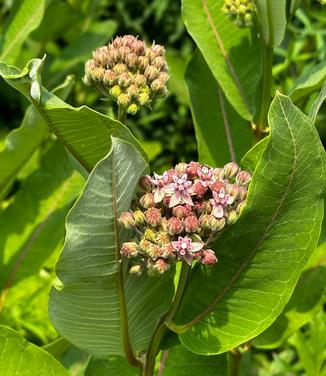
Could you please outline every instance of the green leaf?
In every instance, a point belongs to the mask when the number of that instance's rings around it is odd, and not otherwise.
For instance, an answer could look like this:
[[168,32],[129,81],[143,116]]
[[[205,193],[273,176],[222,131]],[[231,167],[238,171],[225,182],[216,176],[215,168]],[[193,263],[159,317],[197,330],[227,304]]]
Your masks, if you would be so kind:
[[326,66],[324,62],[322,62],[308,69],[305,74],[298,79],[291,90],[289,94],[291,98],[295,103],[307,97],[312,93],[320,89],[325,82],[326,76]]
[[[26,111],[24,118],[19,128],[16,129],[9,133],[5,140],[4,148],[0,153],[0,194],[5,191],[8,186],[13,180],[17,174],[42,143],[48,134],[48,128],[40,115],[34,107],[30,106]],[[54,90],[57,94],[63,96],[64,98],[68,96],[74,82],[73,77],[68,76],[64,83]]]
[[13,330],[4,326],[0,326],[0,347],[1,351],[0,362],[0,375],[5,376],[21,375],[24,376],[49,376],[47,375],[56,376],[69,376],[69,374],[62,365],[55,360],[50,354],[38,347],[30,343]]
[[286,0],[254,0],[257,10],[257,14],[260,25],[261,25],[262,35],[265,45],[269,47],[276,47],[280,45],[284,37],[287,22],[286,17]]
[[309,113],[308,115],[314,124],[315,123],[317,115],[320,109],[326,98],[326,79],[319,94],[317,98],[313,103],[309,111]]
[[[42,87],[39,79],[40,71],[42,68],[43,60],[33,58],[21,72],[17,68],[0,63],[0,74],[8,83],[19,91],[31,101],[39,112],[51,130],[55,133],[58,138],[75,157],[82,166],[89,172],[90,172],[97,162],[107,154],[111,146],[111,136],[119,137],[135,145],[146,158],[145,153],[138,142],[126,126],[117,121],[113,120],[108,117],[85,106],[75,108],[69,105]],[[32,97],[31,92],[31,87],[38,86],[41,94],[39,102]],[[30,76],[34,76],[33,80]]]
[[164,376],[186,376],[190,375],[207,376],[228,376],[228,371],[227,360],[225,354],[217,356],[203,356],[192,353],[186,349],[181,345],[173,347],[169,350],[162,353],[161,360],[161,368],[162,366]]
[[32,31],[36,29],[42,20],[46,6],[49,1],[45,0],[17,0],[15,2],[2,36],[2,42],[0,48],[0,61],[4,61],[10,64],[15,63],[21,48],[24,42]]
[[[251,342],[255,347],[262,348],[277,348],[291,335],[297,331],[301,327],[310,321],[319,311],[325,300],[324,294],[326,281],[326,271],[325,246],[318,246],[311,258],[313,262],[308,261],[304,271],[301,275],[292,296],[282,313],[270,327]],[[318,257],[316,262],[316,256]]]
[[139,376],[139,371],[130,365],[124,357],[120,356],[110,356],[106,358],[100,358],[92,357],[85,372],[85,376],[103,376],[107,375],[122,376]]
[[244,156],[241,161],[241,166],[243,169],[252,173],[254,172],[256,167],[261,159],[264,152],[269,141],[269,137],[267,136],[251,148]]
[[182,0],[182,12],[184,21],[187,29],[199,48],[208,64],[215,78],[221,87],[229,102],[244,119],[248,120],[252,120],[255,110],[255,105],[258,86],[261,76],[261,63],[260,44],[255,33],[251,33],[249,28],[240,29],[222,12],[223,0]]
[[202,56],[198,50],[187,67],[185,78],[188,87],[198,146],[199,161],[213,166],[222,166],[232,160],[239,160],[250,147],[252,140],[252,135],[247,122],[238,115],[228,102]]
[[61,335],[77,346],[95,355],[124,355],[122,342],[125,328],[122,289],[125,288],[125,294],[131,343],[136,351],[144,350],[147,346],[158,318],[167,310],[174,293],[173,282],[173,273],[167,273],[160,278],[149,277],[145,274],[139,277],[127,274],[125,278],[125,286],[122,285],[120,265],[120,246],[122,241],[117,222],[119,213],[128,210],[139,179],[146,169],[146,162],[134,146],[124,141],[114,138],[112,149],[106,158],[100,161],[91,173],[81,196],[69,214],[66,227],[67,232],[65,245],[57,266],[57,273],[59,281],[51,291],[49,309],[51,320]]
[[26,179],[11,205],[2,212],[0,218],[1,235],[0,240],[1,270],[0,279],[1,301],[2,305],[9,288],[20,280],[38,272],[41,266],[50,256],[64,237],[64,220],[72,202],[81,190],[83,180],[78,174],[74,173],[63,146],[56,142],[43,157],[40,168]]
[[219,263],[210,268],[199,266],[194,270],[174,327],[179,334],[182,343],[191,351],[202,354],[216,354],[224,352],[255,337],[271,325],[284,308],[290,297],[304,265],[314,250],[319,237],[323,213],[323,201],[322,196],[325,182],[324,169],[325,155],[316,130],[311,121],[294,106],[289,98],[278,94],[272,103],[269,115],[269,122],[271,129],[268,144],[256,169],[249,190],[247,203],[237,223],[223,233],[215,245]]

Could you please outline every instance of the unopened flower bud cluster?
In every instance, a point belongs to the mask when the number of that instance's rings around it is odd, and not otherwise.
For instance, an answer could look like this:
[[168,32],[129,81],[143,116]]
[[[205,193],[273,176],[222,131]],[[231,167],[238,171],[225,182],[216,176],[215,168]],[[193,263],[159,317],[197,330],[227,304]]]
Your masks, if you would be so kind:
[[134,230],[134,238],[122,245],[121,255],[133,260],[130,272],[138,274],[147,269],[149,275],[161,274],[169,269],[171,264],[178,261],[185,261],[190,265],[196,260],[203,264],[210,265],[218,262],[214,251],[208,248],[225,226],[232,224],[237,220],[247,195],[247,188],[252,176],[247,171],[241,171],[236,163],[230,162],[222,168],[214,168],[195,162],[188,163],[181,163],[161,175],[145,176],[140,180],[140,195],[133,205],[134,210],[122,213],[119,219],[122,225],[129,230]]
[[127,35],[122,37],[116,37],[110,44],[96,49],[93,53],[93,58],[87,61],[85,65],[85,73],[84,80],[85,84],[95,86],[101,93],[112,96],[120,107],[130,114],[136,114],[140,106],[149,105],[153,99],[165,97],[167,93],[166,84],[169,78],[168,72],[168,68],[165,57],[165,50],[163,46],[153,43],[152,47],[147,47],[144,41],[142,41],[131,35]]
[[252,24],[253,14],[255,10],[255,6],[252,0],[224,0],[224,4],[222,9],[224,13],[234,19],[235,23],[238,27],[250,27]]

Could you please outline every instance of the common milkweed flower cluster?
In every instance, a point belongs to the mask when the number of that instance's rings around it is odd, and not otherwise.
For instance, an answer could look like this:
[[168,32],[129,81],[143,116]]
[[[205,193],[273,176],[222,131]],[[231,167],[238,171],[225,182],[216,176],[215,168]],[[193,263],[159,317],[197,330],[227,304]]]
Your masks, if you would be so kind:
[[154,99],[165,97],[167,94],[166,84],[169,78],[168,67],[165,57],[165,50],[163,46],[153,43],[151,47],[147,47],[145,42],[131,35],[126,35],[122,37],[116,37],[112,42],[105,46],[97,48],[93,53],[93,58],[87,61],[85,65],[85,69],[84,84],[91,86],[95,86],[102,94],[113,97],[117,104],[129,114],[136,114],[141,106],[149,106]]
[[222,9],[225,14],[234,19],[235,23],[238,27],[250,27],[252,24],[253,14],[255,11],[255,6],[252,0],[224,0],[223,8]]
[[146,269],[149,275],[162,274],[169,269],[171,264],[180,261],[184,261],[190,265],[197,261],[205,265],[211,265],[217,263],[217,257],[214,252],[209,246],[225,226],[232,224],[236,221],[247,196],[247,188],[252,176],[246,171],[241,170],[237,164],[233,162],[228,163],[222,168],[214,168],[195,162],[181,163],[161,175],[145,176],[140,179],[140,193],[137,199],[133,203],[133,210],[121,213],[119,221],[126,229],[133,230],[134,238],[122,244],[121,251],[121,256],[132,259],[130,272],[138,274]]

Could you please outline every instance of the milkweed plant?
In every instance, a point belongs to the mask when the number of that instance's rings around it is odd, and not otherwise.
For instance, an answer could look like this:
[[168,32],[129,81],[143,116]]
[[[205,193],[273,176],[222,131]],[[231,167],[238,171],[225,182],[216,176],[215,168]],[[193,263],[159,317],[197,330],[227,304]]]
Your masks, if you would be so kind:
[[[271,7],[269,1],[233,0],[182,0],[183,21],[198,48],[186,67],[185,77],[198,145],[198,160],[182,161],[161,171],[150,171],[142,140],[136,137],[129,119],[142,116],[144,106],[151,110],[154,102],[163,100],[168,94],[170,71],[165,47],[155,42],[149,43],[134,35],[118,36],[93,51],[85,63],[84,84],[98,91],[105,104],[117,109],[115,119],[84,106],[76,109],[42,86],[41,73],[45,59],[32,59],[23,70],[1,63],[0,72],[5,81],[27,97],[65,148],[73,165],[86,179],[82,192],[66,217],[65,243],[56,265],[56,277],[49,295],[49,316],[59,335],[56,343],[75,346],[88,354],[88,363],[85,375],[185,375],[239,375],[241,357],[252,348],[275,348],[313,316],[300,315],[300,306],[311,303],[292,297],[304,293],[306,271],[324,268],[318,243],[322,226],[325,173],[325,154],[314,123],[325,96],[324,88],[314,101],[308,98],[312,91],[307,75],[288,92],[276,91],[272,74],[274,51],[284,40],[287,24],[299,2],[276,1]],[[322,300],[321,296],[302,310],[310,313]],[[54,368],[61,366],[52,358]]]

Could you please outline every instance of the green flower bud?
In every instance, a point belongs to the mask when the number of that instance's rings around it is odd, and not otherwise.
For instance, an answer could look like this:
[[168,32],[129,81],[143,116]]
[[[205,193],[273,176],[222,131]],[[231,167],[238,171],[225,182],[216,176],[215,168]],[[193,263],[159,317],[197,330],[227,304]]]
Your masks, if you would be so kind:
[[152,81],[156,79],[158,77],[159,73],[158,69],[153,66],[148,66],[145,70],[144,74],[146,78]]
[[146,56],[140,56],[138,59],[137,67],[142,71],[146,71],[145,70],[149,65],[149,58]]
[[132,212],[122,212],[119,218],[119,222],[127,229],[133,229],[135,225],[135,220],[134,216]]
[[159,70],[167,70],[167,65],[166,60],[161,56],[156,57],[153,61],[152,64],[152,65]]
[[122,92],[120,87],[117,85],[113,86],[110,90],[110,94],[116,99],[119,97]]
[[156,231],[154,231],[154,230],[150,228],[146,228],[145,232],[144,233],[143,238],[152,242],[155,242],[156,236]]
[[127,92],[130,96],[134,98],[138,96],[139,91],[137,86],[133,84],[129,86],[127,90]]
[[238,212],[237,214],[236,210],[231,210],[227,212],[227,222],[228,224],[232,224],[235,223],[238,217]]
[[89,72],[91,79],[96,82],[101,82],[103,79],[105,73],[105,69],[100,67],[98,67]]
[[139,106],[138,108],[137,104],[133,103],[129,105],[127,109],[127,113],[133,115],[134,115],[138,112]]
[[116,75],[120,75],[125,72],[127,72],[128,69],[126,65],[121,63],[117,64],[112,68],[112,69]]
[[129,103],[130,105],[130,100],[131,100],[129,95],[127,94],[123,94],[123,93],[118,96],[117,101],[118,105],[122,107],[128,107]]
[[210,215],[209,218],[209,226],[211,230],[216,231],[220,231],[224,228],[225,224],[225,218],[219,218],[221,219],[216,218],[212,215]]
[[129,273],[132,274],[141,275],[141,271],[142,269],[141,265],[137,264],[138,265],[134,265],[130,268]]
[[138,226],[144,225],[145,223],[145,217],[144,213],[140,210],[139,209],[135,211],[134,211],[133,215],[134,215],[135,224]]
[[118,82],[119,86],[125,88],[131,85],[132,81],[132,77],[129,72],[123,72],[118,78]]
[[150,98],[148,94],[146,93],[140,93],[138,96],[138,100],[139,104],[143,106],[148,104],[150,100]]

